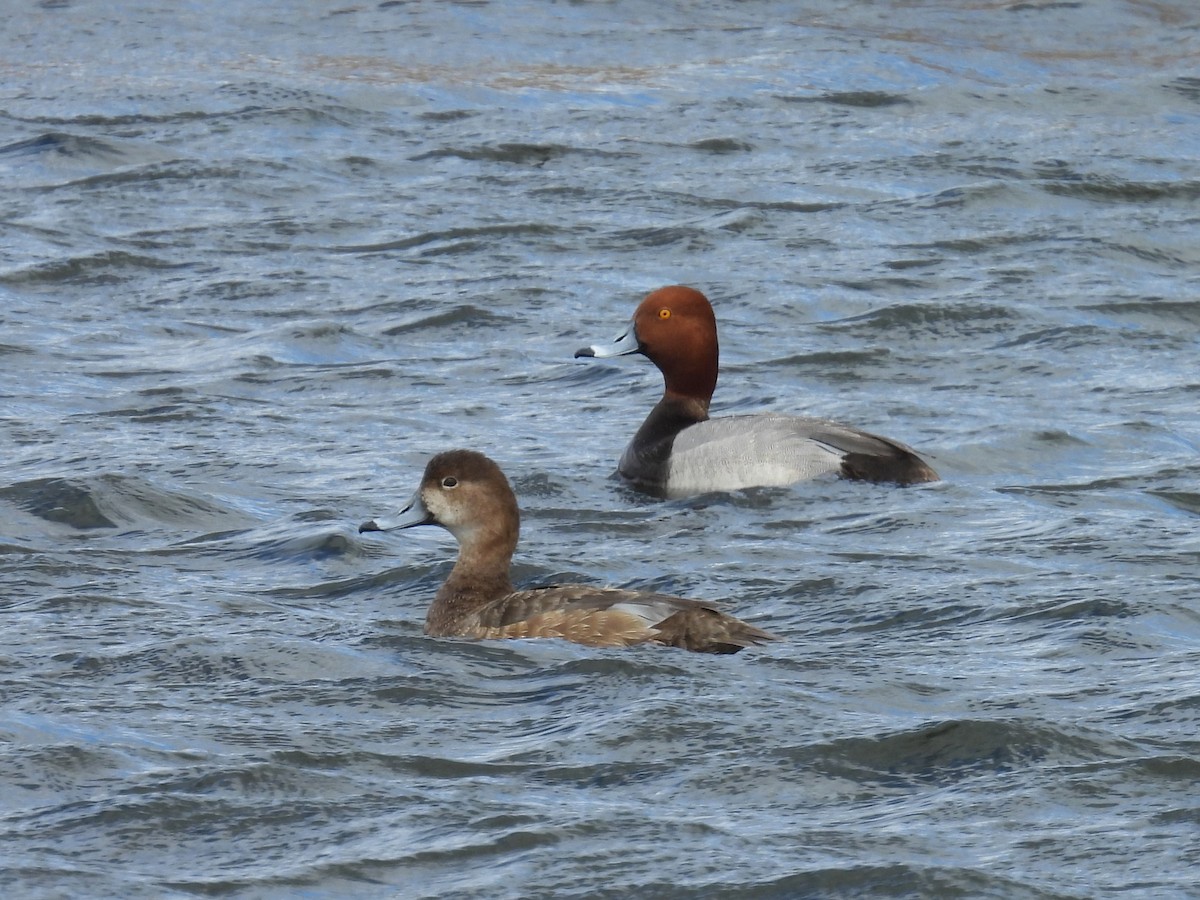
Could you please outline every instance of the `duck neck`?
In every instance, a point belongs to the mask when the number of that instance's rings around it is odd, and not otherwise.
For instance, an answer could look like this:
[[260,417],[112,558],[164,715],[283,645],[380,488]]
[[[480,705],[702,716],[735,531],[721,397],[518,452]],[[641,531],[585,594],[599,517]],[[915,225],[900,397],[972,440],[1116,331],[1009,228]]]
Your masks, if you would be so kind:
[[666,480],[671,453],[676,436],[686,428],[708,419],[708,400],[699,398],[679,396],[668,392],[655,406],[640,427],[623,454],[618,467],[619,472],[641,489],[653,493],[659,492]]
[[514,592],[509,573],[512,556],[516,545],[516,535],[507,535],[499,531],[483,531],[468,535],[460,535],[460,550],[458,558],[446,581],[438,591],[427,613],[426,630],[429,634],[455,634],[457,625],[492,601]]
[[667,390],[648,416],[639,430],[660,439],[667,435],[674,435],[684,428],[708,419],[709,398],[692,395],[686,395]]
[[711,362],[707,360],[684,367],[677,364],[671,369],[670,374],[664,373],[664,391],[663,402],[671,398],[677,403],[703,404],[703,417],[697,421],[707,418],[707,410],[717,383],[717,365],[715,359]]

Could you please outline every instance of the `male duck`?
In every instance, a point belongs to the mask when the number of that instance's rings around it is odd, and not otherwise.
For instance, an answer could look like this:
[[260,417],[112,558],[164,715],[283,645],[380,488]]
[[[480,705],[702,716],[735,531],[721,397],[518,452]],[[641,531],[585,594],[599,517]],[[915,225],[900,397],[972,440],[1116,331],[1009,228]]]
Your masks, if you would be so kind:
[[612,357],[642,352],[660,369],[666,391],[636,433],[620,459],[618,471],[634,488],[659,496],[674,497],[759,486],[782,486],[832,473],[851,480],[905,485],[939,480],[937,473],[908,446],[893,440],[824,419],[767,413],[735,415],[710,419],[708,412],[718,373],[718,342],[715,316],[707,297],[693,288],[678,285],[661,288],[648,295],[637,308],[629,327],[610,343],[593,345],[576,350],[575,357]]

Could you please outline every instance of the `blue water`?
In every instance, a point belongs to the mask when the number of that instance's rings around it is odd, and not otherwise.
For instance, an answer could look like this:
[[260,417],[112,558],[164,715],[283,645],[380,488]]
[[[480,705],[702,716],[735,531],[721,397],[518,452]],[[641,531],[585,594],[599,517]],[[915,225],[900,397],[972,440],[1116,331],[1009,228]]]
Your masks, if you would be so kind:
[[[7,896],[244,897],[1192,897],[1197,893],[1200,753],[1199,383],[1200,11],[1186,2],[717,4],[409,2],[174,7],[148,2],[28,4],[0,28],[0,381],[0,604],[8,637],[0,656],[0,865]],[[646,292],[677,281],[701,288],[717,307],[723,357],[715,412],[772,410],[830,416],[917,446],[945,481],[907,490],[832,481],[664,503],[629,492],[612,475],[619,454],[662,387],[645,359],[573,360],[575,348],[616,334]],[[512,478],[525,516],[514,576],[522,586],[572,579],[708,597],[784,639],[733,657],[590,649],[558,642],[467,643],[424,638],[424,612],[454,555],[442,531],[358,536],[357,523],[403,504],[431,454],[459,445],[493,455]]]

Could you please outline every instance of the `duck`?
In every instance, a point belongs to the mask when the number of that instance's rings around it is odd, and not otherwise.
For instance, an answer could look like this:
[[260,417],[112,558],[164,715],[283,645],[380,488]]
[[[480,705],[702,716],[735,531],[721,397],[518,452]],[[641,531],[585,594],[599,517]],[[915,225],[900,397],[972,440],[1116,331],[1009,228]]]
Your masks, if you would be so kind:
[[709,418],[709,409],[718,376],[718,338],[716,320],[711,303],[701,291],[686,285],[673,285],[654,290],[641,301],[627,327],[610,342],[582,347],[574,357],[602,358],[638,354],[648,357],[662,373],[665,391],[621,455],[617,473],[635,490],[661,497],[675,498],[756,487],[779,487],[829,475],[857,481],[909,485],[940,480],[933,468],[904,443],[826,419],[773,413],[742,414]]
[[713,603],[652,592],[577,584],[563,584],[516,591],[510,579],[510,564],[518,542],[520,517],[516,497],[505,474],[493,460],[478,451],[459,449],[438,453],[428,461],[421,482],[408,504],[394,517],[372,519],[359,526],[359,533],[388,531],[437,524],[452,533],[459,545],[457,561],[428,608],[424,629],[428,636],[474,639],[556,638],[594,647],[631,647],[641,645],[662,645],[696,652],[729,654],[779,638],[723,612]]

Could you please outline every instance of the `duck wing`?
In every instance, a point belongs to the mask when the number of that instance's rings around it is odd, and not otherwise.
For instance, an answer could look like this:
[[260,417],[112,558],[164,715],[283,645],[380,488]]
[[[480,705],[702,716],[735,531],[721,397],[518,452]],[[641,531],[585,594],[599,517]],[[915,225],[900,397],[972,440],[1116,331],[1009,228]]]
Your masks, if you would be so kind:
[[671,452],[669,483],[670,493],[682,495],[709,490],[732,490],[753,486],[782,486],[831,474],[854,480],[907,484],[937,480],[937,474],[905,444],[825,419],[772,414],[715,417],[684,429],[676,436]]
[[514,592],[492,602],[472,617],[470,636],[481,638],[516,638],[557,637],[592,646],[630,646],[642,643],[656,643],[699,652],[730,653],[777,638],[773,635],[726,614],[709,602],[656,593],[570,584]]

